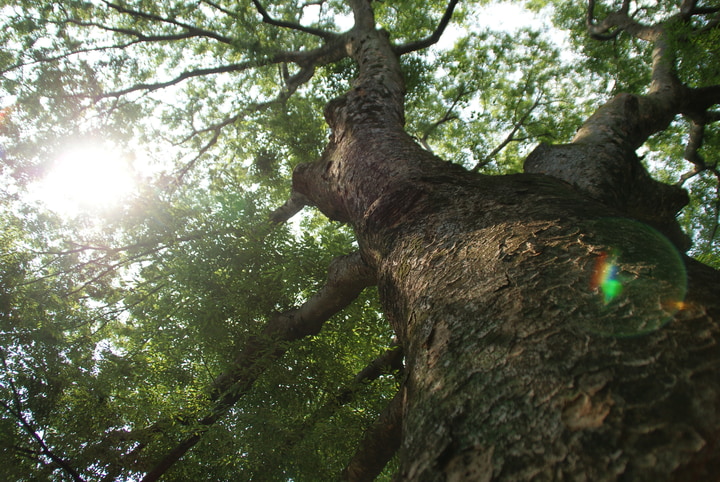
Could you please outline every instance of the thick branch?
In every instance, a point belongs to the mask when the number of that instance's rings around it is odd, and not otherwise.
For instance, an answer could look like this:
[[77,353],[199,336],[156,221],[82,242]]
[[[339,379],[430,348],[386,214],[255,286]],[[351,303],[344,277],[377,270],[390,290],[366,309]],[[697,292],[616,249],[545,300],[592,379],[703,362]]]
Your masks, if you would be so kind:
[[699,149],[701,148],[704,140],[705,124],[701,122],[692,122],[691,125],[689,135],[689,139],[684,152],[684,158],[695,165],[697,168],[704,169],[706,166],[703,158],[699,153]]
[[[595,0],[588,0],[588,5],[586,19],[586,25],[591,37],[596,40],[610,40],[616,38],[622,30],[620,20],[626,21],[630,20],[628,16],[629,4],[629,0],[624,0],[620,11],[610,15],[600,23],[597,23],[594,16],[595,4]],[[612,28],[616,29],[610,32]]]
[[297,309],[273,315],[267,322],[260,335],[251,337],[233,361],[229,369],[215,379],[212,387],[214,404],[210,413],[198,422],[199,427],[193,434],[182,441],[153,466],[142,480],[148,482],[157,480],[176,462],[199,441],[203,433],[229,410],[244,394],[264,371],[268,365],[281,356],[287,349],[288,343],[318,333],[325,321],[351,303],[364,288],[375,283],[375,274],[363,261],[358,252],[351,255],[335,258],[329,267],[327,282],[322,289]]
[[411,52],[424,49],[438,42],[446,29],[452,17],[455,8],[459,0],[450,0],[445,12],[436,29],[429,37],[418,41],[395,47],[394,49],[397,55],[402,55]]
[[270,222],[273,224],[283,224],[303,209],[310,201],[303,195],[297,192],[293,191],[287,201],[281,206],[275,209],[269,216]]
[[717,13],[720,9],[719,7],[697,7],[697,0],[682,0],[680,7],[680,11],[684,18],[688,19],[694,15],[705,15]]
[[403,392],[401,389],[393,398],[374,424],[368,429],[357,451],[341,475],[342,480],[353,482],[371,482],[380,474],[385,466],[399,448],[401,442],[403,399]]
[[702,87],[687,89],[684,96],[684,100],[681,112],[688,115],[692,118],[704,118],[706,122],[714,122],[713,115],[716,115],[708,111],[713,107],[720,104],[720,84]]

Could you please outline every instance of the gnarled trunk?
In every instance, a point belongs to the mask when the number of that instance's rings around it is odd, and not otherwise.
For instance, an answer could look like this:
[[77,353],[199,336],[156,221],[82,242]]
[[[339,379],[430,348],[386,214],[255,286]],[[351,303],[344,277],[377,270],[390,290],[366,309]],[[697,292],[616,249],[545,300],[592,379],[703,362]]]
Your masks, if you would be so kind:
[[[540,148],[528,162],[528,174],[490,177],[469,173],[424,151],[403,130],[403,87],[398,64],[387,37],[370,22],[358,23],[346,46],[360,66],[360,76],[351,92],[327,105],[326,117],[334,133],[321,161],[297,168],[292,187],[330,217],[353,224],[364,260],[377,271],[382,304],[406,352],[406,378],[402,386],[403,422],[400,480],[453,480],[528,479],[536,475],[546,479],[603,480],[624,476],[636,480],[683,479],[713,475],[719,468],[720,396],[718,325],[719,302],[708,287],[720,283],[717,272],[683,258],[673,244],[685,246],[673,217],[684,195],[652,181],[634,156],[629,139],[617,138],[605,147],[589,133],[603,119],[593,118],[575,145]],[[610,103],[606,111],[615,122],[641,122],[644,112],[618,112]],[[640,102],[619,99],[622,109],[641,109]],[[672,242],[645,223],[664,231]]]

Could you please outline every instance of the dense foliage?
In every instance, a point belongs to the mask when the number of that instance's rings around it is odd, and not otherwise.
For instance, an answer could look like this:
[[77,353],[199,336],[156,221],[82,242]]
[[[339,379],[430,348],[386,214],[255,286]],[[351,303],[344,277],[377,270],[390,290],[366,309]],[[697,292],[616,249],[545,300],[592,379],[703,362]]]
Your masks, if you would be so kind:
[[[104,0],[51,2],[0,1],[0,105],[1,203],[0,210],[0,445],[2,480],[98,480],[115,477],[139,480],[157,458],[193,434],[203,433],[199,443],[166,474],[168,480],[332,480],[343,469],[364,431],[393,396],[400,375],[393,365],[368,381],[355,376],[392,345],[392,334],[370,289],[314,336],[283,347],[285,355],[258,365],[259,377],[243,397],[214,423],[202,423],[213,409],[212,382],[230,366],[239,347],[261,334],[266,321],[307,301],[323,285],[331,259],[355,250],[352,231],[307,209],[296,223],[272,223],[269,215],[288,198],[292,168],[319,157],[327,137],[322,106],[350,87],[356,68],[349,59],[317,59],[312,56],[331,32],[341,32],[351,27],[350,11],[342,0],[269,2]],[[402,56],[407,88],[407,129],[425,148],[468,169],[495,175],[521,171],[523,159],[538,142],[567,143],[585,118],[604,100],[618,92],[643,93],[650,81],[647,44],[624,34],[604,43],[587,35],[585,3],[529,1],[534,23],[494,30],[490,7],[479,0],[462,4],[439,45]],[[697,140],[697,123],[680,118],[640,149],[657,179],[687,187],[692,197],[680,220],[694,239],[693,255],[708,264],[720,267],[718,113],[709,112],[697,150],[686,147]],[[103,141],[119,151],[134,169],[137,185],[133,194],[111,208],[64,213],[28,195],[70,145]],[[677,23],[676,39],[683,39],[678,74],[690,87],[720,83],[717,9],[702,17],[708,28]],[[400,45],[432,34],[446,8],[445,1],[404,1],[375,3],[378,22]],[[655,22],[675,12],[673,2],[633,3],[637,21]],[[595,5],[597,18],[616,6]]]

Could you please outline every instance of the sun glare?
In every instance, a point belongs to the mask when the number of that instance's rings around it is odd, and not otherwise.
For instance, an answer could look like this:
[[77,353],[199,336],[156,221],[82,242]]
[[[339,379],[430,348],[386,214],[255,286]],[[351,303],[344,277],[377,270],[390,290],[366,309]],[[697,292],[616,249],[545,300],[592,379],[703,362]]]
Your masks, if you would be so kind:
[[69,149],[55,160],[50,170],[38,187],[37,197],[52,210],[65,215],[75,215],[79,213],[112,208],[118,205],[124,197],[128,196],[136,185],[129,162],[117,150],[101,145],[83,145]]

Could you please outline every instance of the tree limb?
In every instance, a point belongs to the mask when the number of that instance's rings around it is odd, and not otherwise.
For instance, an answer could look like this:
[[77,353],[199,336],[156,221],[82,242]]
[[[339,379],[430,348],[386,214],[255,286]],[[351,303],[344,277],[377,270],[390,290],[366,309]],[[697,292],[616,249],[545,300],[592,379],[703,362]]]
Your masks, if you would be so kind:
[[141,42],[138,39],[127,43],[90,48],[73,50],[60,55],[45,57],[38,56],[39,58],[26,62],[19,62],[0,70],[0,75],[3,75],[14,70],[46,62],[54,62],[68,58],[73,56],[87,53],[100,52],[107,50],[121,50]]
[[712,14],[716,13],[720,11],[720,7],[697,7],[697,0],[684,0],[681,2],[680,9],[681,13],[685,19],[689,19],[692,15],[705,15]]
[[201,0],[201,3],[204,3],[233,18],[237,17],[237,13],[229,10],[221,6],[215,2],[207,0]]
[[453,100],[452,104],[441,118],[429,126],[425,131],[423,135],[419,140],[428,151],[432,151],[427,141],[430,135],[441,125],[447,122],[459,119],[453,112],[464,96],[468,94],[463,85],[460,90]]
[[[50,448],[37,431],[27,419],[23,413],[23,405],[18,391],[12,379],[8,376],[8,383],[13,395],[13,407],[1,400],[0,401],[0,406],[11,415],[40,448],[40,453],[46,456],[72,478],[76,482],[84,482],[84,480],[76,470],[64,459],[58,455]],[[4,354],[0,354],[6,373],[10,371]]]
[[[599,24],[596,21],[594,16],[595,6],[595,0],[588,0],[588,4],[586,18],[586,26],[590,35],[593,39],[602,41],[611,40],[617,37],[622,30],[623,29],[618,28],[610,33],[607,33],[614,27],[618,26],[612,21],[614,17],[609,17]],[[623,0],[623,4],[620,10],[619,14],[627,17],[629,6],[629,0]]]
[[172,25],[185,29],[196,36],[201,36],[214,39],[226,44],[233,44],[234,39],[218,34],[218,33],[203,29],[172,19],[149,13],[131,9],[105,0],[102,0],[102,3],[115,10],[121,13],[127,14],[131,16],[143,18],[149,20],[155,21]]
[[402,429],[403,390],[399,390],[376,421],[367,431],[358,449],[342,473],[341,480],[353,482],[371,482],[380,474],[385,466],[399,448],[401,443]]
[[350,384],[341,389],[339,393],[323,404],[320,408],[316,410],[300,424],[286,440],[286,446],[291,446],[304,438],[319,421],[331,418],[339,408],[353,401],[361,388],[383,375],[392,373],[403,369],[403,360],[404,354],[402,348],[394,338],[391,347],[373,360],[356,375]]
[[698,151],[702,146],[704,139],[705,124],[702,122],[693,122],[691,124],[688,141],[685,149],[684,156],[685,159],[699,167],[704,169],[706,167],[704,160]]
[[397,55],[401,55],[426,48],[438,42],[448,25],[452,17],[455,8],[459,0],[450,0],[444,14],[439,23],[436,29],[430,36],[425,39],[399,46],[394,47],[394,50]]
[[123,96],[127,94],[139,91],[146,91],[150,92],[172,86],[191,78],[226,73],[239,72],[247,70],[251,68],[272,64],[278,62],[269,61],[265,62],[259,61],[250,61],[241,63],[232,64],[211,68],[204,68],[186,71],[173,79],[164,82],[160,82],[149,84],[137,84],[122,90],[104,93],[95,97],[96,100],[115,97],[115,98]]
[[278,20],[275,19],[270,16],[259,0],[252,0],[258,12],[261,16],[264,23],[282,28],[286,28],[310,34],[328,40],[337,37],[337,34],[320,29],[304,26],[298,23]]
[[212,386],[212,394],[213,406],[208,415],[198,421],[198,426],[192,435],[184,439],[153,465],[141,481],[146,482],[156,481],[189,450],[199,441],[205,431],[225,414],[244,394],[264,371],[269,364],[284,354],[289,343],[318,333],[325,321],[351,303],[363,289],[375,283],[375,273],[362,259],[359,253],[335,258],[328,268],[328,276],[326,284],[312,297],[298,308],[271,316],[259,335],[250,338],[226,371],[217,377]]
[[707,242],[708,247],[710,247],[715,239],[717,235],[720,224],[720,171],[714,169],[713,171],[716,177],[716,197],[715,201],[714,206],[715,213],[711,229],[708,237]]
[[595,0],[588,0],[588,5],[586,19],[586,27],[592,39],[603,41],[612,40],[624,31],[637,38],[653,42],[660,32],[657,26],[650,26],[644,25],[632,19],[629,12],[630,0],[623,0],[622,6],[618,11],[608,14],[599,24],[594,17]]
[[81,27],[94,27],[105,31],[112,32],[134,37],[141,42],[147,42],[170,41],[201,37],[206,37],[206,36],[197,31],[183,33],[162,35],[147,35],[136,30],[125,28],[113,27],[93,22],[86,22],[75,19],[67,19],[64,23],[75,25]]
[[489,163],[492,159],[496,155],[509,144],[514,141],[526,140],[524,139],[519,139],[515,137],[518,131],[524,124],[533,111],[540,105],[540,99],[537,99],[534,103],[514,125],[512,129],[505,139],[471,169],[472,172],[478,172],[478,170]]
[[303,195],[295,191],[292,191],[290,196],[286,202],[281,206],[277,208],[269,215],[269,219],[272,224],[282,224],[286,222],[296,214],[302,210],[305,206],[309,204],[309,200]]
[[713,122],[711,118],[714,114],[707,112],[711,108],[716,105],[720,105],[720,84],[696,88],[688,88],[685,93],[684,100],[681,110],[681,113],[685,114],[692,118],[704,118],[708,122]]
[[222,132],[223,128],[235,123],[240,119],[252,112],[258,112],[266,109],[274,105],[280,104],[284,102],[294,94],[300,86],[310,80],[314,73],[314,68],[312,66],[301,69],[296,75],[288,79],[282,91],[276,98],[266,102],[254,104],[246,108],[241,112],[235,115],[231,116],[220,122],[204,128],[200,130],[195,130],[180,143],[185,142],[197,135],[212,131],[212,137],[198,150],[196,155],[180,169],[176,172],[174,182],[176,186],[179,186],[185,176],[194,166],[197,162],[210,148],[216,144]]

